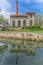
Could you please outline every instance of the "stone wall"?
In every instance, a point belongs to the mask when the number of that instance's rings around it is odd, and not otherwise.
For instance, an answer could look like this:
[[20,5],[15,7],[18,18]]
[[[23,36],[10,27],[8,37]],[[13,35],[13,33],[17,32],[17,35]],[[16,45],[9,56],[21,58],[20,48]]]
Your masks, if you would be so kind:
[[3,32],[5,33],[0,33],[0,38],[7,38],[18,39],[22,39],[25,40],[23,39],[30,40],[39,41],[43,41],[43,34],[35,33],[20,33],[8,32]]

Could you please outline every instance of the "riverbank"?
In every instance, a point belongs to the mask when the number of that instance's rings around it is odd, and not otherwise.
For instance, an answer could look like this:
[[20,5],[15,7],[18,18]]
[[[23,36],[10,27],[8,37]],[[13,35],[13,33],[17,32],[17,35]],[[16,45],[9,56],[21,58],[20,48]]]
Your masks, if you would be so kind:
[[28,40],[33,41],[31,40],[36,41],[43,41],[43,33],[34,33],[22,32],[17,32],[19,33],[15,32],[0,32],[0,38],[4,38],[15,39],[24,40]]

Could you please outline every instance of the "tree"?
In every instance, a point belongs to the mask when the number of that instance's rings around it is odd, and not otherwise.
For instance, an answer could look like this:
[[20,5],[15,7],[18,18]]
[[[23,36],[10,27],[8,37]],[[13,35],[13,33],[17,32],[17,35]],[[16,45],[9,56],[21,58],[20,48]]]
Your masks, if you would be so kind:
[[40,27],[43,28],[43,20],[41,20]]
[[8,21],[2,16],[0,16],[0,23],[8,25]]

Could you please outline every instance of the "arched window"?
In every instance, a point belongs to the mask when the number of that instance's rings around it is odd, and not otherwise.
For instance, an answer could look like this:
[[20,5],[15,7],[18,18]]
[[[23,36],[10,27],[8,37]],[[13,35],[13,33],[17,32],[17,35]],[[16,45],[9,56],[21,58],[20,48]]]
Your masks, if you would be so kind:
[[23,20],[23,26],[26,26],[26,20]]
[[15,21],[13,19],[12,26],[15,27]]
[[30,26],[32,26],[32,20],[30,20]]
[[18,26],[21,26],[21,22],[22,21],[18,20]]

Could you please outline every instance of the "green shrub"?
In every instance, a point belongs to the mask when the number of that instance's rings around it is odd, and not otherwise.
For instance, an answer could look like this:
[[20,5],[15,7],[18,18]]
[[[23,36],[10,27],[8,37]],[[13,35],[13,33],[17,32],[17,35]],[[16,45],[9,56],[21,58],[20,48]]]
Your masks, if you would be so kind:
[[24,28],[27,29],[34,30],[37,29],[35,30],[40,29],[40,26],[35,26],[37,25],[33,26],[29,26]]
[[20,44],[19,46],[18,44],[18,48],[21,48]]
[[32,41],[31,37],[30,39],[29,37],[29,41]]
[[15,46],[15,44],[13,44],[13,49]]
[[26,48],[26,46],[22,46],[25,48]]

